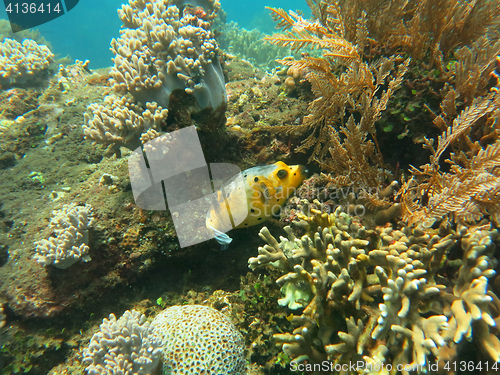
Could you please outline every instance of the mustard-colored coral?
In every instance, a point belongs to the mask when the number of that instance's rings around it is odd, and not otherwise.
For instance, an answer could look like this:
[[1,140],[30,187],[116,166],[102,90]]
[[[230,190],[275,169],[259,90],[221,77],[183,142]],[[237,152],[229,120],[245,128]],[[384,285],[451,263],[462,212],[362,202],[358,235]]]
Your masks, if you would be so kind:
[[[302,212],[294,226],[307,232],[300,238],[296,238],[292,227],[285,227],[286,236],[276,240],[264,226],[260,235],[268,244],[259,248],[259,256],[248,259],[251,269],[271,265],[285,274],[277,280],[286,296],[288,306],[299,313],[290,319],[295,328],[293,332],[276,334],[274,338],[282,347],[284,352],[296,362],[309,361],[313,363],[327,359],[341,364],[360,360],[392,364],[394,369],[409,366],[422,366],[444,356],[456,356],[457,345],[463,338],[472,339],[495,361],[499,360],[500,348],[495,321],[499,317],[498,299],[488,287],[488,281],[493,275],[497,262],[493,257],[494,241],[498,233],[489,224],[482,227],[453,226],[444,220],[436,230],[422,226],[395,228],[388,226],[371,229],[364,227],[360,219],[346,214],[339,207],[332,213],[328,213],[328,206],[302,201]],[[451,251],[456,251],[459,243],[463,251],[461,264],[456,278],[444,284],[440,272]],[[307,296],[295,301],[289,297],[294,295]]]

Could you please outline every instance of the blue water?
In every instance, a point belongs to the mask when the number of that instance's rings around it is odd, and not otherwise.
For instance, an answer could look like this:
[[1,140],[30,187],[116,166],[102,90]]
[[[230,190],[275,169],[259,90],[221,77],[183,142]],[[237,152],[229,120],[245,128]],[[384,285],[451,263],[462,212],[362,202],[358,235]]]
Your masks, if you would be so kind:
[[[93,69],[112,66],[112,54],[109,50],[109,44],[111,39],[119,36],[119,31],[121,24],[116,11],[126,0],[80,0],[78,5],[66,14],[37,28],[40,32],[51,44],[54,53],[61,57],[68,55],[73,59],[90,60],[90,68]],[[272,32],[274,25],[265,6],[280,7],[287,9],[300,9],[307,10],[306,0],[254,0],[250,1],[234,0],[221,0],[222,8],[227,14],[227,21],[234,21],[246,29],[258,28],[265,33]],[[0,18],[7,19],[7,14],[3,5],[0,5]]]

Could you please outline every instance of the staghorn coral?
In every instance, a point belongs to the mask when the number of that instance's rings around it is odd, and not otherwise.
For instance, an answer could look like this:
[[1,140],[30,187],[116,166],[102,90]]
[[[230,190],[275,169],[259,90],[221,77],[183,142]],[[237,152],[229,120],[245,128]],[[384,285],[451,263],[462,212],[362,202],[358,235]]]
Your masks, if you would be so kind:
[[64,269],[81,260],[85,262],[90,261],[88,242],[89,244],[88,231],[93,224],[92,209],[91,205],[79,206],[73,203],[64,205],[60,210],[53,211],[53,216],[48,227],[51,237],[35,242],[35,254],[32,258],[44,267],[51,264],[58,268]]
[[30,39],[25,39],[20,43],[12,39],[6,38],[0,45],[0,85],[7,86],[17,83],[24,83],[28,79],[33,80],[34,74],[46,70],[53,61],[54,56],[47,46],[38,44],[34,41]]
[[114,314],[110,314],[108,319],[104,318],[99,331],[92,336],[88,348],[84,349],[82,362],[87,364],[86,373],[90,375],[103,375],[112,373],[145,375],[151,374],[158,365],[162,352],[160,339],[152,333],[150,325],[145,316],[134,310],[128,310],[117,320]]
[[218,1],[163,1],[157,0],[131,1],[117,11],[124,26],[120,31],[120,38],[111,40],[111,50],[115,53],[114,64],[110,72],[110,84],[117,95],[110,95],[105,98],[103,105],[96,103],[89,105],[84,116],[84,130],[86,138],[109,146],[107,153],[119,155],[119,147],[123,146],[133,150],[141,145],[140,137],[151,129],[160,132],[162,124],[166,123],[171,96],[176,98],[176,105],[171,107],[178,113],[181,107],[188,113],[206,111],[211,114],[207,127],[219,127],[226,105],[225,82],[219,60],[219,47],[210,30],[212,21],[220,7]]
[[[444,220],[436,230],[421,225],[396,229],[389,226],[366,229],[360,219],[341,212],[340,206],[332,214],[324,204],[302,201],[302,213],[297,214],[300,221],[294,223],[294,227],[307,233],[297,239],[293,227],[284,227],[287,237],[280,237],[279,243],[264,226],[259,235],[268,244],[258,249],[259,255],[248,260],[251,269],[269,265],[285,273],[277,280],[287,297],[288,307],[299,312],[288,319],[296,327],[292,333],[282,333],[274,335],[275,340],[295,362],[309,361],[315,364],[327,359],[336,364],[344,364],[364,360],[366,365],[380,363],[392,364],[394,373],[398,370],[407,375],[406,366],[422,366],[432,361],[457,358],[457,352],[463,338],[472,339],[496,362],[500,357],[500,343],[495,322],[500,313],[498,299],[488,287],[488,281],[493,275],[497,262],[493,257],[497,232],[489,224],[479,227],[454,226]],[[457,276],[444,285],[439,274],[451,250],[456,248],[457,243],[464,249]]]
[[246,373],[246,362],[244,354],[244,338],[227,317],[216,309],[207,306],[195,305],[171,306],[159,313],[151,323],[147,322],[145,316],[134,310],[125,312],[119,320],[112,314],[101,324],[100,331],[94,335],[84,353],[83,363],[87,363],[86,373],[94,375],[122,373],[144,375],[158,374],[158,368],[162,366],[164,374],[208,374],[237,375]]

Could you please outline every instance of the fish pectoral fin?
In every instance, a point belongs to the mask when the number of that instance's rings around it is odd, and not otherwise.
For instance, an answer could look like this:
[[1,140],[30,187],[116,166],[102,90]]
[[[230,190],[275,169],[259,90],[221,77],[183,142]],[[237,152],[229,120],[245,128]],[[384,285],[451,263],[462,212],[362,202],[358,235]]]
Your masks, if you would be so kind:
[[219,244],[221,244],[221,250],[225,250],[230,246],[228,245],[232,242],[232,238],[230,238],[227,234],[220,231],[210,226],[208,228],[213,232],[214,236],[214,237]]

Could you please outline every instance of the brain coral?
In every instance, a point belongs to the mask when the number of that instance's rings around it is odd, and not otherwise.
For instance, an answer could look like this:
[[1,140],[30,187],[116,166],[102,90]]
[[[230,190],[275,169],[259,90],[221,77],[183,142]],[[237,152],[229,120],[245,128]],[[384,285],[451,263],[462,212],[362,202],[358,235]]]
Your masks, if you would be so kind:
[[203,374],[234,375],[246,373],[246,362],[244,354],[244,338],[227,317],[217,310],[210,307],[197,305],[187,305],[183,306],[173,306],[161,312],[152,323],[154,333],[158,335],[161,340],[164,351],[163,374]]

